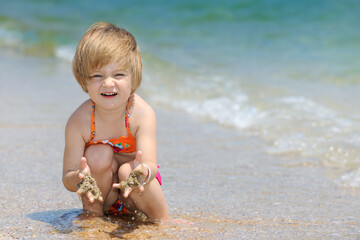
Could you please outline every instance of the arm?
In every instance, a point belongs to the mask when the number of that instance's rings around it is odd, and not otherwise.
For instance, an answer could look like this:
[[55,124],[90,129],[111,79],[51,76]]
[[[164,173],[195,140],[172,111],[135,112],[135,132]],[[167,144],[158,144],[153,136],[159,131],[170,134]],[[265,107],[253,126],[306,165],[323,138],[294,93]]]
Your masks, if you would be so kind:
[[137,119],[138,119],[137,123],[138,129],[136,133],[137,152],[141,151],[141,156],[137,155],[136,159],[139,163],[143,163],[139,166],[145,171],[145,179],[147,180],[149,172],[147,168],[143,164],[148,165],[151,170],[151,176],[149,180],[150,182],[155,178],[158,171],[157,166],[157,153],[156,130],[156,117],[154,112],[152,108],[148,104],[144,102],[144,106],[138,114]]
[[63,175],[62,180],[64,185],[66,189],[72,192],[77,192],[77,183],[81,181],[79,173],[83,170],[87,170],[88,168],[86,161],[81,160],[84,153],[85,143],[84,139],[81,134],[81,124],[76,112],[70,117],[65,130],[65,146],[63,162]]
[[[136,139],[136,145],[137,151],[136,156],[134,162],[134,168],[132,172],[140,171],[142,176],[143,181],[149,182],[153,180],[156,176],[158,171],[156,162],[156,156],[157,152],[156,147],[156,117],[154,112],[150,105],[149,105],[143,100],[138,96],[136,94],[136,105],[132,113],[132,117],[130,126],[133,128],[129,130],[136,130],[133,135]],[[129,195],[132,190],[132,186],[131,188],[123,189],[125,199]],[[141,186],[137,186],[141,193],[144,189],[144,186],[139,185]],[[113,184],[113,187],[117,188],[121,188],[120,184]],[[150,169],[150,172],[147,167],[147,165]]]

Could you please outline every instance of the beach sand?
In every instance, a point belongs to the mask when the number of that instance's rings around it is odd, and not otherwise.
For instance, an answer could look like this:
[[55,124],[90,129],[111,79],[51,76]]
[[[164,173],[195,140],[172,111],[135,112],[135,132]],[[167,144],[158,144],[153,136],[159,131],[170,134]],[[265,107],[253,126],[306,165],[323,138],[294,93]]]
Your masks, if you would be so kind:
[[302,159],[295,155],[270,155],[265,152],[265,143],[258,139],[229,128],[173,110],[155,106],[158,122],[158,162],[163,179],[163,190],[167,201],[170,217],[192,222],[192,224],[173,223],[156,226],[124,218],[120,219],[108,218],[85,219],[80,217],[82,206],[76,194],[67,191],[62,184],[62,157],[64,145],[64,130],[67,119],[72,112],[86,97],[72,76],[69,63],[60,62],[55,59],[24,57],[11,52],[2,52],[0,64],[0,213],[0,239],[146,239],[150,238],[163,239],[360,239],[360,196],[358,192],[343,188],[335,184],[332,178],[333,173],[313,159]]

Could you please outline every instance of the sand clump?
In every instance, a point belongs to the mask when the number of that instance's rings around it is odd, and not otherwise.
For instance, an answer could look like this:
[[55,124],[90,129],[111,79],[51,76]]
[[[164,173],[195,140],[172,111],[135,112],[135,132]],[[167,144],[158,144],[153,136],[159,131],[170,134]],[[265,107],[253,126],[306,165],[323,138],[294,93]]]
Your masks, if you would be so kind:
[[89,192],[93,195],[94,200],[98,200],[102,201],[102,196],[101,192],[96,183],[96,180],[87,173],[84,173],[84,177],[81,182],[80,181],[77,185],[77,193],[79,196],[80,201],[81,199],[81,195],[86,194]]
[[142,185],[143,187],[143,179],[142,181],[143,172],[140,170],[136,169],[131,172],[127,180],[125,181],[121,181],[120,184],[120,189],[124,192],[125,192],[130,188],[135,187],[133,186],[140,188]]

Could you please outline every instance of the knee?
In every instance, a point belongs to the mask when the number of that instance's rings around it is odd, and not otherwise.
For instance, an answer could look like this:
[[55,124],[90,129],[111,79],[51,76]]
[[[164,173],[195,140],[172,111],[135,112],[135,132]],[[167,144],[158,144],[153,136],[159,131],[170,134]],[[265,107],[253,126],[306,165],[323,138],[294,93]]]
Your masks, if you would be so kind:
[[127,180],[127,179],[129,176],[132,170],[131,164],[129,163],[126,163],[122,164],[119,168],[118,173],[119,181],[123,181]]
[[92,173],[100,173],[108,171],[112,171],[112,170],[114,163],[114,159],[113,152],[111,147],[106,145],[92,145],[87,148],[85,152],[85,156],[88,164]]

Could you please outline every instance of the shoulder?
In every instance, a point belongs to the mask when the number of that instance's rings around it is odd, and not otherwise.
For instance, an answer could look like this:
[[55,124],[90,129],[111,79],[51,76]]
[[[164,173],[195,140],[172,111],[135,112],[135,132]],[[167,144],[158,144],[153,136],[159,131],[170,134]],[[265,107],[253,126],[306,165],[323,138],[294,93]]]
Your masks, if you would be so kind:
[[149,104],[142,98],[139,95],[135,94],[133,98],[129,101],[131,101],[130,109],[132,113],[134,116],[139,117],[149,117],[153,115],[153,117],[155,117],[155,113],[153,109],[150,104]]
[[130,101],[130,117],[131,121],[136,127],[136,131],[141,130],[146,127],[151,127],[155,128],[156,126],[156,116],[154,111],[150,104],[149,104],[142,98],[139,95],[135,94]]
[[89,98],[89,100],[87,100],[78,107],[72,114],[69,118],[67,122],[66,129],[66,133],[69,132],[73,132],[79,133],[85,137],[86,137],[88,131],[90,136],[90,130],[91,118],[92,106],[92,102]]

